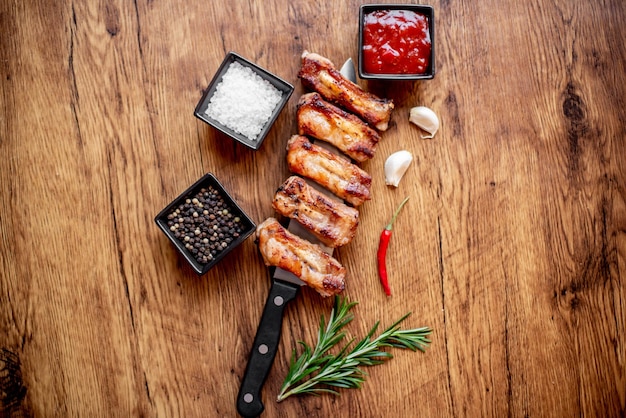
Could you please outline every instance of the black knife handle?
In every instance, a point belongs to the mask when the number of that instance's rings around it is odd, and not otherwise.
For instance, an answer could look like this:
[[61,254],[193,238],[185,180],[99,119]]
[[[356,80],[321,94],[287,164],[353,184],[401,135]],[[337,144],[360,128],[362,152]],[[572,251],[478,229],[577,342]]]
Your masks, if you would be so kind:
[[265,409],[260,397],[261,389],[271,368],[276,354],[281,333],[283,318],[283,312],[286,304],[296,296],[299,286],[282,282],[274,279],[272,284],[255,337],[245,373],[242,381],[237,399],[237,411],[244,417],[257,417]]

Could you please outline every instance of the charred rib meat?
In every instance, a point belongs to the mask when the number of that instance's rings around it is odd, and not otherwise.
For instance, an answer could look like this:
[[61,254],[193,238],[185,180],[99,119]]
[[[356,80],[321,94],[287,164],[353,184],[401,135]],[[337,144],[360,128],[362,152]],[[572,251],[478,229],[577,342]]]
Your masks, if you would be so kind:
[[380,137],[378,133],[357,117],[324,100],[318,93],[306,93],[300,99],[297,106],[297,115],[298,131],[300,135],[309,135],[313,137],[330,143],[356,161],[363,162],[373,157]]
[[303,179],[297,176],[291,176],[279,187],[274,197],[273,204],[274,209],[282,215],[296,220],[306,229],[314,235],[323,243],[330,247],[334,248],[348,244],[354,238],[359,222],[359,211],[332,197],[325,195],[311,186]]
[[357,115],[380,131],[387,130],[394,104],[391,100],[380,98],[373,94],[363,90],[356,84],[347,79],[338,71],[330,60],[318,54],[304,51],[302,55],[302,64],[298,76],[306,87],[319,92],[324,98]]
[[289,232],[274,218],[270,217],[256,227],[256,235],[260,252],[266,265],[279,267],[294,274],[309,286],[313,288],[320,294],[325,297],[340,293],[345,287],[345,278],[346,270],[337,260],[322,250],[320,246],[311,243]]
[[289,170],[312,180],[353,206],[358,206],[370,199],[370,191],[372,179],[370,175],[348,159],[310,142],[305,136],[293,135],[287,143],[287,159]]

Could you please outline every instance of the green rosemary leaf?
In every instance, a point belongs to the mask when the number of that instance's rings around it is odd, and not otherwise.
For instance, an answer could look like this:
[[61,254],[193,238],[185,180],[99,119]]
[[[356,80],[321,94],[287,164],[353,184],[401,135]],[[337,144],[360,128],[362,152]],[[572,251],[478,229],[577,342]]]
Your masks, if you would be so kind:
[[427,338],[432,331],[426,327],[402,330],[399,325],[411,314],[406,314],[376,337],[374,335],[378,329],[379,322],[375,323],[366,336],[351,347],[355,340],[351,340],[335,354],[328,353],[331,349],[338,345],[347,335],[341,330],[355,318],[350,311],[358,302],[349,302],[344,298],[336,296],[328,323],[321,317],[317,343],[314,349],[303,342],[298,343],[304,348],[302,353],[298,358],[295,348],[290,363],[290,367],[276,401],[279,402],[293,395],[330,393],[336,395],[340,394],[332,388],[348,389],[361,387],[367,375],[361,367],[378,365],[394,357],[384,348],[400,348],[425,352],[431,341]]

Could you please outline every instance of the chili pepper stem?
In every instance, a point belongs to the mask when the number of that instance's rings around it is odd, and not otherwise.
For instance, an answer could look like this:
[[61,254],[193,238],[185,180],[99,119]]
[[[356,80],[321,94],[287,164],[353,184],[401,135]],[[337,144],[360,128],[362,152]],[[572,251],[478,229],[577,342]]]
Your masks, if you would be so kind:
[[394,223],[399,213],[403,207],[409,199],[408,195],[400,204],[397,208],[391,220],[387,225],[385,228],[386,229],[391,231]]

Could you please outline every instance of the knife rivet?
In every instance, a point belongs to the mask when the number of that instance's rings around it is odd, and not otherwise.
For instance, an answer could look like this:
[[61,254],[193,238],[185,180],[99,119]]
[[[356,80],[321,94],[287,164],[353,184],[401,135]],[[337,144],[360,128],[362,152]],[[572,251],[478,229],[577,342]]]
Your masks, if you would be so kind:
[[250,393],[246,393],[243,398],[244,402],[249,403],[250,403],[254,400],[254,396]]
[[258,348],[259,353],[264,355],[265,354],[269,351],[268,346],[264,344],[260,344]]
[[274,304],[277,306],[282,306],[284,302],[284,301],[283,297],[279,296],[276,296],[274,299]]

